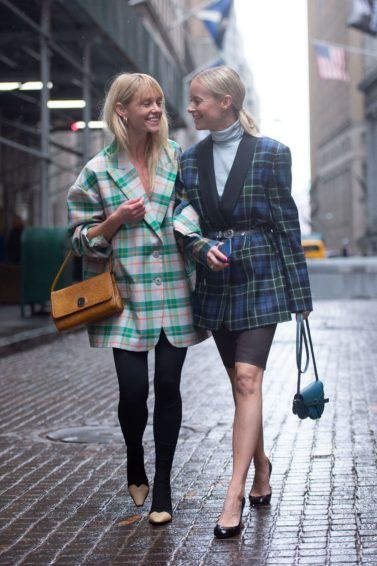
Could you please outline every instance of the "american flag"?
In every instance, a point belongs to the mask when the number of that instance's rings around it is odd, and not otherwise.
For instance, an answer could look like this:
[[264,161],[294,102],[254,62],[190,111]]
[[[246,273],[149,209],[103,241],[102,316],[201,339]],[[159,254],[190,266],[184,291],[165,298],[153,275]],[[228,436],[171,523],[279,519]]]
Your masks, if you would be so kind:
[[344,49],[340,47],[317,44],[315,48],[320,79],[329,79],[345,81],[349,81],[350,78],[346,70],[346,58]]

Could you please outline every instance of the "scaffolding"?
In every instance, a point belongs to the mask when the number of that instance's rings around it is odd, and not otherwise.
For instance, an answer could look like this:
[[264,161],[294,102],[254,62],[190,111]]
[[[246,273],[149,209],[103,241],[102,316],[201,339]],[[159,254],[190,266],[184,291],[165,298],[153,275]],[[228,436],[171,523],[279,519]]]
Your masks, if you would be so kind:
[[[68,134],[72,124],[80,120],[86,124],[98,119],[107,83],[117,73],[127,71],[142,71],[153,75],[160,82],[166,95],[167,107],[173,127],[185,127],[182,103],[182,70],[173,58],[168,58],[131,6],[124,0],[15,0],[0,0],[0,82],[20,85],[12,89],[0,92],[0,162],[3,215],[3,232],[8,231],[17,202],[21,202],[33,214],[28,223],[38,226],[51,226],[51,195],[58,192],[67,176],[74,177],[91,155],[91,132],[87,126],[80,132],[73,143]],[[86,101],[83,108],[51,110],[47,104],[50,99]],[[40,84],[40,90],[25,90],[25,83]]]

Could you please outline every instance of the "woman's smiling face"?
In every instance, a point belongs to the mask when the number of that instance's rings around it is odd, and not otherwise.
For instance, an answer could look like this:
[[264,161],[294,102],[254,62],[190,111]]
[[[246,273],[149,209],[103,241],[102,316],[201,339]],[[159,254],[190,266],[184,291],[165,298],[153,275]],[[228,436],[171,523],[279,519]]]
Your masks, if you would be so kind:
[[198,80],[194,79],[191,83],[190,88],[190,101],[187,110],[193,118],[197,130],[212,130],[214,131],[223,129],[224,119],[224,114],[229,108],[229,100],[225,100],[229,97],[226,97],[220,99],[212,94],[210,90],[203,86]]
[[128,127],[136,133],[155,133],[159,131],[160,127],[160,122],[163,111],[163,100],[160,94],[150,89],[151,90],[139,94],[137,93],[125,107],[121,103],[117,103],[117,110],[119,114],[127,118]]

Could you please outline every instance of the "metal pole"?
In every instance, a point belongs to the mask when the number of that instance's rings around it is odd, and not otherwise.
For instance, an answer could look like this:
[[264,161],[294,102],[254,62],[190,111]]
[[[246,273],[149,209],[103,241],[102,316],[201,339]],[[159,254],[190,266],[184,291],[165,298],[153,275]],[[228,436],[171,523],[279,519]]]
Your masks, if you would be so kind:
[[[6,177],[4,163],[5,163],[4,154],[4,146],[0,141],[0,194],[2,193],[3,206],[4,214],[4,234],[7,235],[11,227],[11,204],[9,184]],[[0,140],[2,136],[2,125],[0,122]],[[1,116],[1,109],[0,114]]]
[[[0,4],[4,4],[9,10],[16,14],[19,19],[26,23],[35,31],[39,33],[45,33],[42,26],[43,25],[39,26],[21,10],[16,7],[12,1],[8,0],[0,0]],[[53,41],[49,33],[49,26],[47,35],[49,40],[49,46],[51,50],[56,52],[60,54],[63,58],[69,62],[78,70],[82,70],[81,64],[65,50],[58,45]]]
[[41,81],[43,85],[41,92],[41,154],[42,152],[41,164],[40,210],[39,221],[40,226],[49,226],[49,181],[48,177],[49,169],[49,152],[50,116],[47,104],[49,95],[48,90],[48,83],[50,79],[50,56],[49,51],[48,38],[50,31],[50,0],[42,0],[41,9],[41,28],[40,41],[41,69]]
[[83,57],[83,99],[85,100],[86,104],[83,110],[83,120],[85,123],[85,127],[83,131],[83,158],[85,163],[90,159],[90,149],[91,134],[89,126],[89,122],[91,119],[91,78],[90,74],[91,56],[91,42],[87,41],[84,48]]
[[[205,0],[195,7],[195,9],[185,12],[179,17],[178,17],[174,23],[167,26],[167,30],[169,31],[181,24],[192,17],[193,17],[197,16],[200,11],[210,6],[213,2],[213,0]],[[177,7],[177,3],[173,2],[176,7]]]
[[377,58],[377,52],[375,52],[361,48],[356,47],[345,44],[333,42],[329,42],[317,39],[314,39],[310,42],[315,45],[321,45],[331,47],[337,47],[342,48],[346,51],[352,53],[364,55],[374,58]]
[[49,161],[49,156],[36,149],[29,147],[14,141],[1,135],[0,136],[0,144],[8,146],[14,148],[17,150],[33,155],[36,157],[41,158],[42,161],[46,160]]

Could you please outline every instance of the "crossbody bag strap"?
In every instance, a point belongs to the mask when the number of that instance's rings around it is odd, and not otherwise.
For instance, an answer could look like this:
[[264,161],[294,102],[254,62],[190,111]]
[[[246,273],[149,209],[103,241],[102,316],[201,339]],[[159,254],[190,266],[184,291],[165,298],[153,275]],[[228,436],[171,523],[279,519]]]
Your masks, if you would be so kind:
[[[51,288],[51,293],[54,291],[57,284],[65,268],[69,262],[74,256],[73,252],[70,250],[67,254],[56,275],[53,281]],[[108,259],[109,259],[108,266],[110,273],[114,272],[113,271],[112,256],[111,258],[111,254]]]
[[[306,336],[303,318],[302,314],[298,313],[297,315],[296,328],[296,363],[298,372],[297,389],[297,393],[300,393],[300,389],[301,375],[307,371],[309,364],[310,359],[309,354],[308,341]],[[305,347],[305,353],[306,359],[304,368],[302,370],[302,357],[303,343]]]
[[311,355],[314,369],[315,375],[315,377],[317,381],[319,380],[318,375],[316,362],[315,358],[313,345],[311,336],[309,324],[309,320],[307,318],[305,321],[306,329],[308,337],[310,348]]

